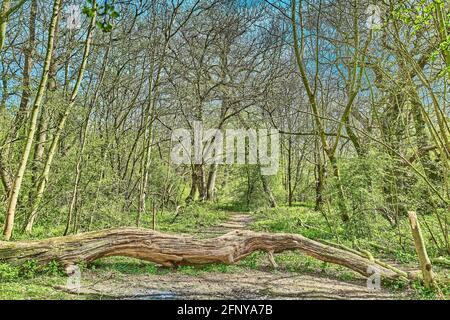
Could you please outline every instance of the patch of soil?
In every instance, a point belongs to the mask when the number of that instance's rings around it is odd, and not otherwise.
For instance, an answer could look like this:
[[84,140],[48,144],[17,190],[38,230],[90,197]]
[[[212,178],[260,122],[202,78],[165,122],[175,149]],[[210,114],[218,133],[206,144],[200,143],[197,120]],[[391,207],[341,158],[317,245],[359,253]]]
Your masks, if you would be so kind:
[[78,294],[91,295],[101,299],[141,299],[150,300],[173,299],[256,299],[260,300],[271,299],[406,299],[407,294],[395,294],[383,289],[379,291],[369,291],[364,280],[351,283],[322,277],[316,275],[300,274],[276,271],[269,272],[249,270],[244,272],[231,274],[214,272],[197,275],[188,275],[177,272],[173,272],[163,275],[130,275],[115,273],[101,273],[89,271],[83,275],[83,285]]

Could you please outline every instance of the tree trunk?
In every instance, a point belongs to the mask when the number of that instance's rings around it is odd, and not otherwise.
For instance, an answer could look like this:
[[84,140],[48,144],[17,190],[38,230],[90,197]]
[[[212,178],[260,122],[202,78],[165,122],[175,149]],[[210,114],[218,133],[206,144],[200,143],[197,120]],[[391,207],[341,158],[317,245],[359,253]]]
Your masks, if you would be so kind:
[[[68,235],[74,212],[76,209],[76,204],[78,199],[79,189],[83,168],[83,160],[86,143],[88,136],[88,132],[90,117],[98,99],[101,86],[102,86],[106,70],[107,65],[109,60],[109,54],[111,46],[111,34],[110,39],[109,45],[104,56],[102,66],[100,77],[97,85],[86,116],[84,122],[83,126],[80,133],[80,148],[78,154],[76,167],[75,172],[75,177],[70,206],[69,207],[64,235]],[[92,214],[90,220],[92,222]]]
[[141,218],[143,213],[147,210],[145,209],[147,197],[148,185],[150,174],[151,159],[153,138],[153,127],[154,123],[155,111],[155,106],[156,100],[153,96],[153,92],[152,86],[150,86],[149,99],[148,106],[145,115],[144,123],[143,154],[141,161],[141,173],[139,191],[139,199],[138,212],[136,224],[137,227],[140,227]]
[[192,169],[191,180],[191,187],[190,192],[188,196],[185,201],[188,203],[194,201],[196,196],[197,190],[198,185],[197,180],[198,179],[196,170],[195,165]]
[[[33,227],[34,221],[37,215],[39,207],[41,201],[48,182],[51,167],[59,142],[63,130],[68,117],[75,103],[87,63],[87,60],[89,55],[91,42],[95,28],[96,14],[94,14],[91,19],[85,44],[81,66],[78,72],[77,80],[74,87],[67,107],[59,123],[52,141],[45,164],[41,178],[39,182],[36,194],[28,220],[26,227],[26,232],[31,232]],[[96,1],[92,1],[92,7],[96,8]]]
[[326,163],[322,162],[322,157],[320,153],[320,149],[316,138],[315,144],[315,148],[314,152],[315,162],[314,172],[315,176],[315,211],[322,211],[324,204],[325,199],[324,198],[325,181],[326,175]]
[[0,20],[0,51],[3,49],[6,32],[7,22],[6,13],[10,8],[10,0],[4,0],[2,3],[1,13]]
[[133,228],[114,229],[36,241],[14,242],[0,242],[0,260],[14,264],[21,264],[28,260],[33,260],[40,264],[45,264],[55,260],[67,267],[80,262],[88,263],[104,257],[115,256],[125,256],[152,262],[169,267],[181,265],[201,265],[218,263],[233,264],[243,259],[255,251],[263,251],[270,253],[298,250],[305,254],[323,261],[344,266],[368,277],[372,274],[371,270],[376,269],[382,278],[389,279],[407,278],[408,274],[372,260],[353,252],[311,240],[300,235],[257,233],[250,231],[233,231],[218,238],[201,240],[185,235],[167,234],[149,230]]
[[316,184],[315,189],[316,193],[315,202],[315,211],[321,211],[323,208],[324,202],[324,198],[325,176],[325,171],[326,169],[324,164],[320,162],[315,165],[316,177]]
[[31,4],[31,8],[29,22],[29,35],[27,47],[26,46],[24,57],[24,64],[22,84],[22,94],[20,102],[19,109],[17,116],[15,120],[15,125],[13,130],[12,139],[15,139],[18,131],[23,121],[26,117],[29,102],[31,94],[31,90],[30,86],[31,80],[31,73],[33,66],[33,58],[35,50],[36,42],[36,27],[37,5],[37,0],[33,0]]
[[53,50],[56,25],[60,9],[61,0],[55,0],[54,2],[51,23],[50,23],[48,40],[46,57],[45,58],[42,76],[32,109],[30,120],[30,125],[24,150],[11,188],[11,192],[9,197],[5,221],[4,234],[6,240],[10,239],[12,234],[17,204],[26,168],[33,143],[37,125],[38,116],[40,112],[42,101],[48,78],[50,66],[51,57]]
[[287,181],[288,201],[288,206],[292,208],[293,200],[293,194],[292,175],[292,138],[293,137],[289,136],[288,145],[287,165]]
[[200,201],[203,202],[206,200],[206,183],[205,178],[204,167],[202,164],[198,164],[197,167],[198,176],[197,181],[198,184],[199,198]]
[[9,176],[7,172],[7,170],[3,162],[3,156],[0,150],[0,180],[2,184],[3,188],[5,192],[5,198],[7,198],[9,197],[10,189],[10,181]]
[[206,197],[207,201],[213,201],[215,196],[215,189],[217,174],[218,166],[217,164],[213,164],[211,167],[211,168],[208,175],[207,188],[207,193]]
[[420,226],[418,222],[417,216],[415,212],[408,212],[411,228],[416,250],[418,256],[419,262],[423,277],[424,283],[426,288],[434,287],[435,285],[432,268],[431,262],[428,256],[421,231]]
[[345,128],[348,136],[355,149],[358,156],[358,157],[363,158],[367,155],[368,149],[367,151],[367,147],[362,145],[359,138],[355,133],[350,123],[350,115],[346,120],[345,124]]
[[[32,186],[29,191],[29,207],[31,208],[34,202],[35,194],[35,189],[37,189],[39,182],[45,152],[49,126],[51,109],[50,106],[53,105],[58,97],[54,93],[57,89],[56,75],[58,68],[56,49],[58,45],[59,35],[59,26],[61,18],[61,14],[59,14],[57,19],[55,33],[54,44],[54,48],[51,59],[49,73],[49,79],[47,85],[47,97],[46,104],[43,105],[41,109],[41,113],[39,117],[39,122],[35,147],[33,157],[31,169],[31,176]],[[16,120],[16,132],[20,128],[21,122]],[[28,224],[26,220],[25,229]]]
[[[271,208],[275,208],[277,207],[277,203],[272,191],[271,186],[270,188],[269,182],[267,178],[267,176],[265,176],[260,173],[261,181],[262,181],[263,189],[268,198],[269,204]],[[258,169],[259,171],[261,170],[259,169]]]
[[338,190],[338,197],[337,202],[341,219],[343,222],[347,222],[350,220],[350,216],[348,214],[348,209],[346,203],[346,199],[343,186],[340,175],[340,171],[338,165],[337,160],[334,155],[329,155],[330,162],[333,170],[333,174],[335,179],[336,179],[336,186]]
[[[291,10],[291,18],[294,46],[294,51],[300,73],[308,98],[311,107],[315,125],[321,141],[322,147],[326,154],[332,167],[338,191],[338,206],[341,218],[343,222],[349,222],[350,220],[348,213],[344,191],[337,162],[336,151],[339,144],[342,131],[350,115],[354,101],[361,87],[361,82],[364,71],[365,64],[364,62],[367,51],[372,38],[372,33],[370,33],[365,44],[361,55],[359,50],[356,50],[355,54],[352,59],[352,67],[350,73],[348,98],[336,135],[336,139],[331,145],[328,143],[324,124],[317,99],[317,83],[313,88],[310,83],[307,71],[307,65],[304,58],[304,33],[302,32],[300,37],[301,45],[299,45],[299,39],[297,29],[297,2],[293,0]],[[353,37],[355,48],[359,48],[359,31],[357,18],[354,18],[354,33]],[[319,48],[315,48],[317,58],[319,55]]]
[[[82,170],[84,154],[88,132],[89,124],[89,118],[91,114],[93,108],[93,104],[90,105],[89,110],[85,119],[84,118],[84,123],[80,132],[80,148],[77,157],[77,161],[75,169],[75,178],[72,193],[71,199],[68,211],[65,232],[64,230],[64,235],[68,234],[76,208],[76,205],[78,200],[79,188],[81,180],[82,174]],[[31,232],[32,224],[29,230],[26,231]]]
[[7,26],[10,16],[21,8],[26,1],[27,0],[21,0],[16,4],[12,7],[11,6],[11,0],[3,0],[2,2],[0,14],[0,53],[3,49],[6,36],[6,32]]
[[42,160],[44,156],[47,139],[47,132],[49,124],[49,117],[46,106],[43,106],[39,120],[38,130],[37,135],[37,141],[35,145],[33,157],[31,164],[31,178],[32,186],[29,191],[29,198],[28,196],[29,203],[29,207],[31,208],[35,194],[34,187],[37,187],[39,180],[39,173],[42,168]]

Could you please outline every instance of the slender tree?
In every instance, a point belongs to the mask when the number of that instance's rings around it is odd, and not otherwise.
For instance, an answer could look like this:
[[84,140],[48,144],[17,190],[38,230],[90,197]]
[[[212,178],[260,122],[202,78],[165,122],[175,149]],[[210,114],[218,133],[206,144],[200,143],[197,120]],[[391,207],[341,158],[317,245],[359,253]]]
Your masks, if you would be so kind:
[[18,199],[22,185],[23,180],[28,161],[32,147],[37,126],[38,117],[41,107],[41,105],[48,79],[51,57],[53,50],[56,25],[60,9],[61,0],[55,0],[53,6],[52,14],[48,34],[47,52],[45,57],[43,70],[40,83],[36,95],[31,112],[30,121],[28,132],[25,145],[14,180],[12,185],[7,207],[4,230],[4,236],[6,240],[10,240],[14,226],[14,222]]
[[69,102],[59,122],[52,140],[45,163],[44,167],[37,189],[32,207],[25,230],[28,232],[32,232],[33,225],[38,212],[39,206],[48,182],[51,166],[57,150],[62,132],[75,103],[86,68],[88,60],[92,40],[96,26],[97,8],[96,0],[92,0],[92,6],[90,16],[91,16],[87,35],[84,46],[84,50],[81,65],[79,69],[75,85],[70,96]]

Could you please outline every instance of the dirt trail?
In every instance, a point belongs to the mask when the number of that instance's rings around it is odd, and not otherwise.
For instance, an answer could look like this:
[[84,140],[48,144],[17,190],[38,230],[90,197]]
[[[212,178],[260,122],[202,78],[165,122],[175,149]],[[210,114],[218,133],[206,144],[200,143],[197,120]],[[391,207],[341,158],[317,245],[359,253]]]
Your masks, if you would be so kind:
[[327,278],[317,275],[300,274],[278,271],[260,271],[251,270],[239,273],[206,273],[193,276],[175,272],[164,275],[130,275],[107,273],[100,274],[96,273],[89,273],[89,280],[97,284],[83,288],[82,293],[96,296],[96,298],[157,300],[168,299],[256,299],[260,300],[269,299],[373,299],[400,299],[405,297],[394,295],[385,290],[379,291],[370,291],[366,289],[364,279],[359,283],[351,283]]
[[[234,273],[207,272],[194,275],[190,275],[175,271],[162,275],[139,274],[135,275],[124,274],[108,271],[88,271],[83,277],[85,285],[79,293],[89,295],[95,298],[120,299],[146,299],[150,300],[161,299],[401,299],[407,297],[404,295],[394,294],[384,289],[377,291],[372,291],[367,288],[365,279],[357,275],[355,280],[349,282],[327,277],[319,273],[309,274],[292,273],[284,270],[273,270],[268,263],[266,270],[248,270],[244,269],[240,272]],[[208,228],[196,236],[207,237],[216,237],[236,229],[244,230],[249,228],[254,219],[250,214],[232,212],[229,219],[217,226]]]
[[197,236],[201,237],[210,238],[217,237],[225,234],[234,230],[244,230],[249,228],[254,219],[250,214],[241,213],[237,212],[229,212],[229,218],[227,221],[223,222],[217,226],[207,228],[207,229],[197,234]]

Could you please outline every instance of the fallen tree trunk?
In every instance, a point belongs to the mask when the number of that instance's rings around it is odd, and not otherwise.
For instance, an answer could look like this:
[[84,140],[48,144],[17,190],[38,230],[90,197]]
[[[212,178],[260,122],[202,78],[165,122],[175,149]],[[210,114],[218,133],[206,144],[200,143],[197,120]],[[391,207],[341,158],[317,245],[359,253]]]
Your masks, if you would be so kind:
[[0,261],[16,264],[22,263],[28,260],[33,260],[40,264],[45,264],[51,261],[57,261],[66,267],[82,262],[88,263],[103,257],[116,256],[125,256],[153,262],[164,266],[193,265],[201,265],[219,263],[232,264],[246,257],[254,251],[263,251],[271,254],[291,250],[298,250],[305,254],[323,261],[344,266],[353,270],[367,277],[372,275],[374,269],[378,271],[381,277],[387,279],[396,279],[408,277],[406,273],[398,270],[392,269],[373,260],[346,250],[321,243],[304,237],[300,235],[259,233],[248,231],[234,231],[220,237],[212,239],[197,239],[191,236],[161,233],[157,231],[134,228],[122,228],[93,232],[71,236],[34,241],[12,242],[0,242]]

